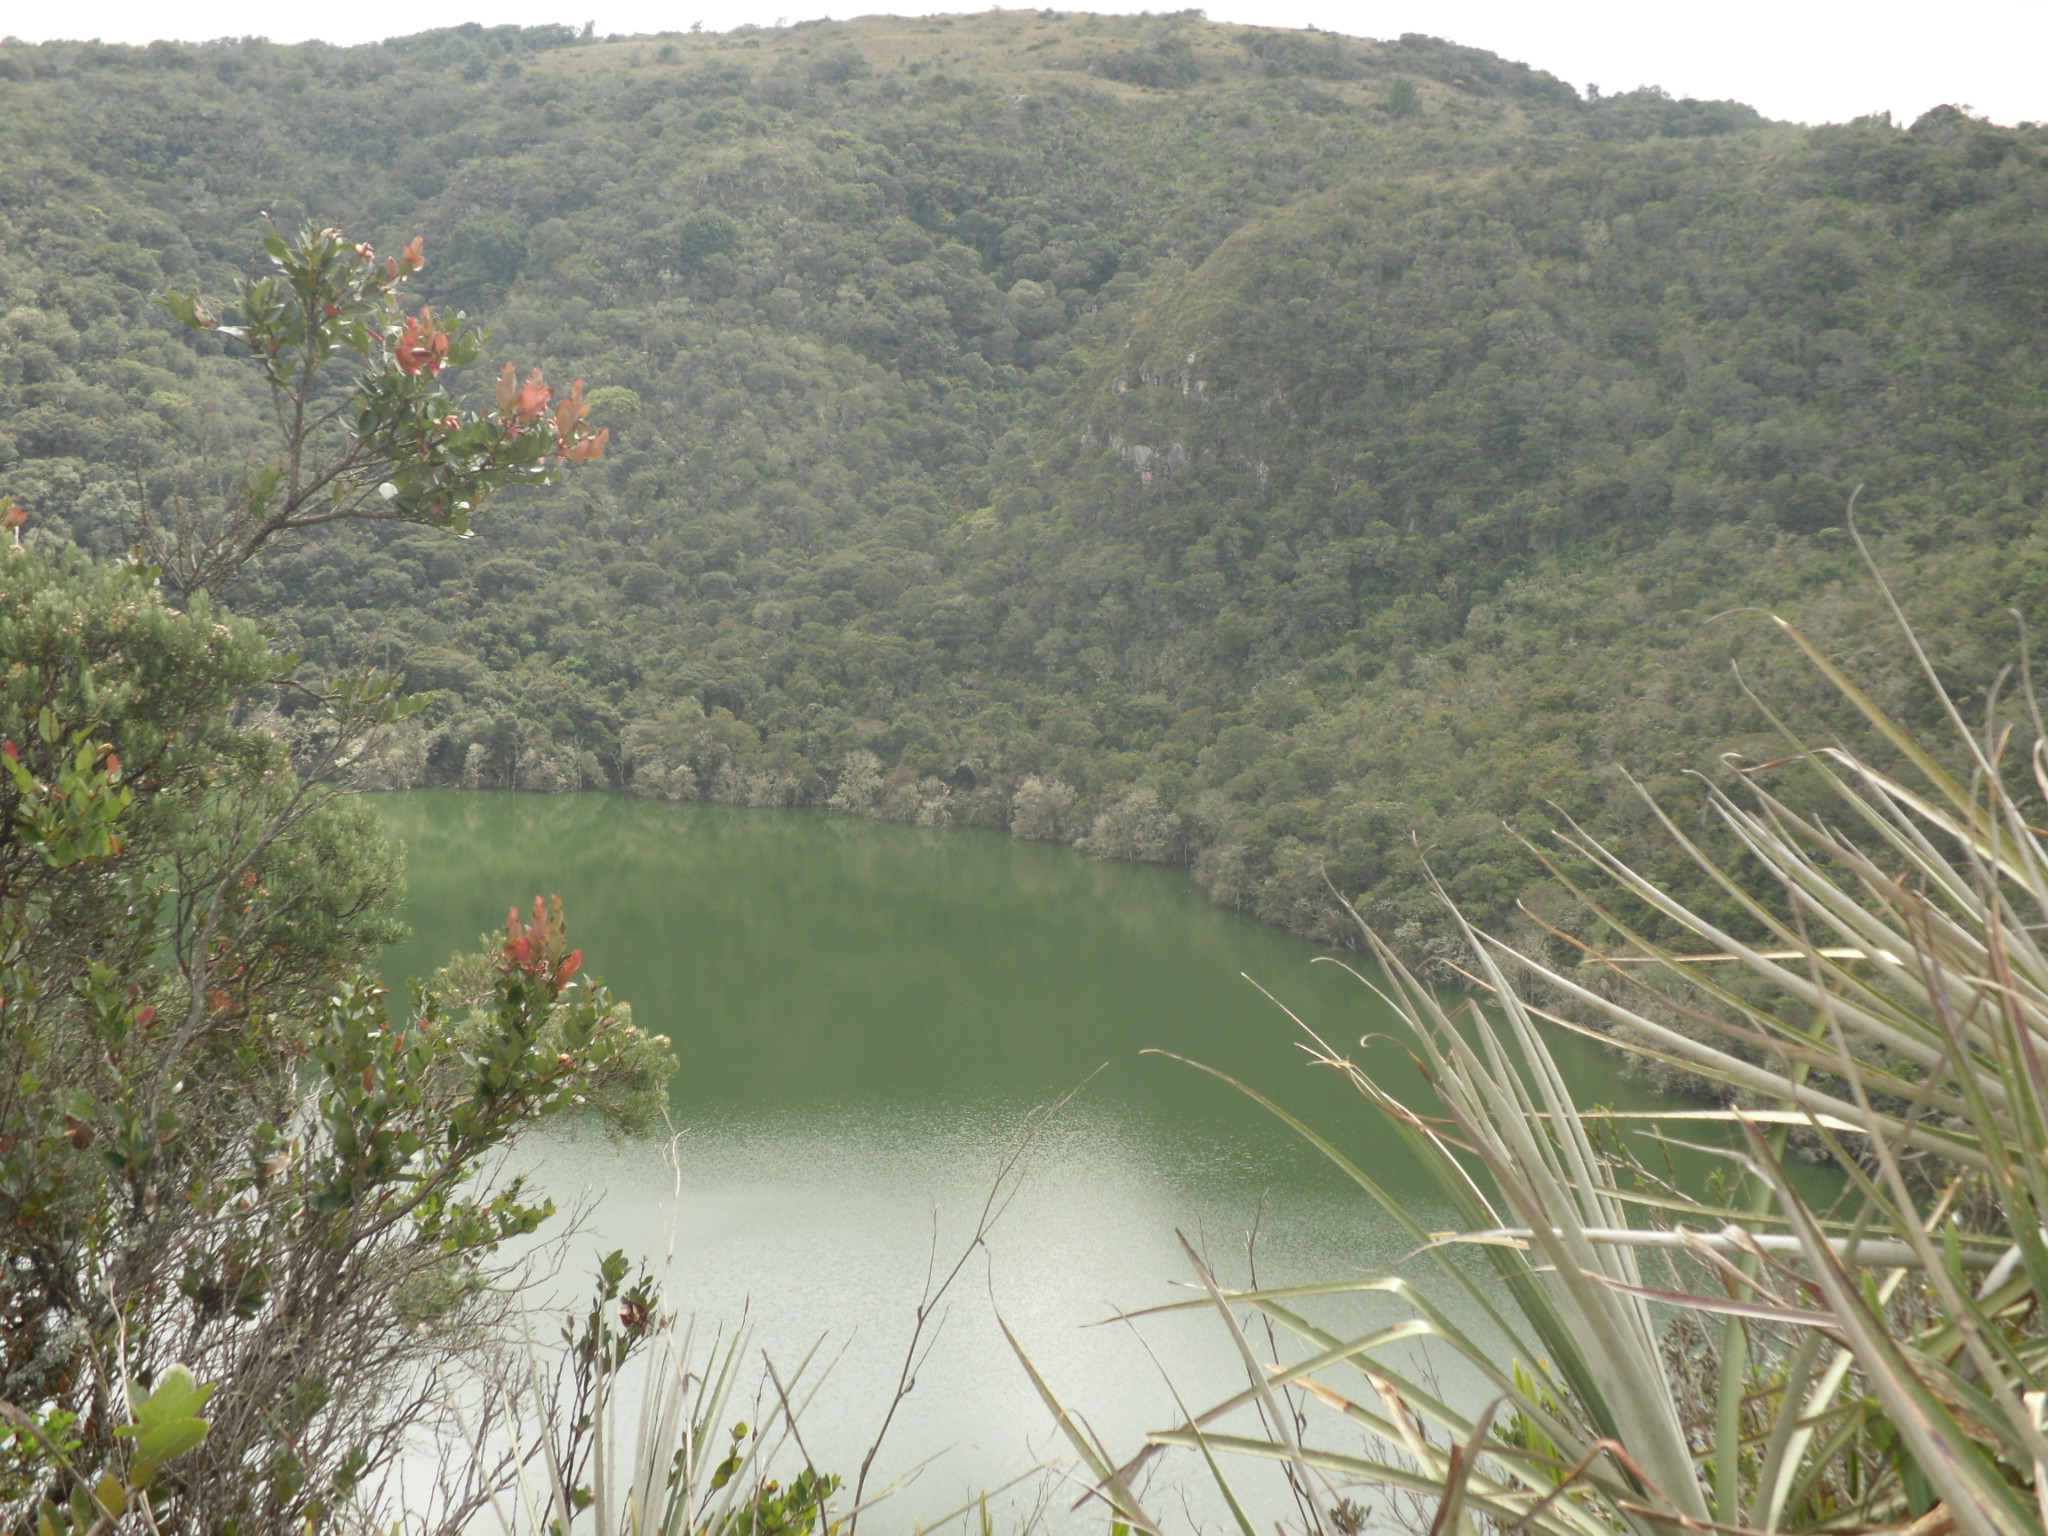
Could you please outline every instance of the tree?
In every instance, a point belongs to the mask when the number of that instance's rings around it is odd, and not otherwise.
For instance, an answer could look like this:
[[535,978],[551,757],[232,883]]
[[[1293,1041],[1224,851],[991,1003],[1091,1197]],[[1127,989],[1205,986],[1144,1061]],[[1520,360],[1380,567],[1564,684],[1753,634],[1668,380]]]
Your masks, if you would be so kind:
[[296,773],[279,738],[247,715],[291,670],[253,625],[222,615],[201,592],[178,613],[140,570],[31,550],[0,558],[0,730],[0,1311],[0,1401],[61,1408],[87,1470],[127,1464],[116,1406],[178,1365],[215,1384],[207,1443],[159,1474],[152,1493],[159,1529],[293,1533],[337,1510],[394,1460],[406,1435],[446,1412],[451,1375],[474,1358],[503,1295],[494,1258],[504,1240],[533,1231],[552,1209],[485,1164],[538,1120],[577,1106],[644,1115],[659,1099],[669,1065],[663,1041],[637,1032],[624,1005],[581,978],[557,902],[511,918],[497,954],[448,971],[399,1009],[363,970],[393,936],[397,864],[370,811],[333,791],[330,770],[402,706],[385,683],[325,696],[326,743]]
[[[374,672],[308,688],[256,629],[219,611],[215,596],[270,539],[341,518],[398,519],[465,533],[471,513],[507,483],[540,483],[604,450],[578,384],[558,402],[539,372],[503,371],[491,412],[464,412],[440,380],[479,352],[475,331],[401,306],[402,285],[424,264],[420,240],[384,262],[333,227],[263,241],[273,273],[244,283],[232,325],[190,293],[164,299],[187,324],[243,343],[264,367],[282,450],[217,507],[183,504],[169,527],[146,521],[143,550],[159,567],[97,567],[73,551],[22,548],[19,509],[5,506],[14,548],[0,566],[0,742],[0,1320],[0,1398],[14,1447],[0,1477],[10,1523],[66,1489],[148,1490],[152,1523],[162,1530],[300,1531],[355,1500],[415,1432],[450,1411],[452,1374],[476,1362],[506,1293],[495,1254],[553,1210],[484,1165],[529,1125],[572,1106],[643,1118],[660,1102],[669,1059],[602,987],[580,982],[558,902],[512,916],[498,953],[452,967],[396,1011],[366,968],[396,935],[397,862],[373,816],[335,788],[373,733],[421,706]],[[120,1406],[185,1370],[213,1388],[204,1443],[142,1476]],[[471,1511],[502,1464],[451,1490],[447,1520]]]
[[[510,362],[498,378],[493,411],[464,409],[442,383],[444,372],[476,361],[483,337],[461,314],[447,321],[426,307],[409,313],[402,303],[405,283],[426,263],[421,237],[381,263],[370,244],[350,242],[339,228],[308,224],[290,242],[274,229],[261,242],[271,272],[242,283],[232,323],[225,323],[197,293],[171,291],[162,296],[166,308],[194,330],[224,336],[245,346],[264,369],[281,447],[277,458],[252,470],[215,506],[187,497],[174,509],[169,526],[146,514],[143,548],[177,594],[218,593],[262,547],[281,534],[345,519],[401,521],[467,533],[472,515],[506,484],[549,484],[567,464],[600,458],[610,433],[590,424],[581,379],[558,401],[537,367],[523,380]],[[345,379],[334,374],[354,359]]]

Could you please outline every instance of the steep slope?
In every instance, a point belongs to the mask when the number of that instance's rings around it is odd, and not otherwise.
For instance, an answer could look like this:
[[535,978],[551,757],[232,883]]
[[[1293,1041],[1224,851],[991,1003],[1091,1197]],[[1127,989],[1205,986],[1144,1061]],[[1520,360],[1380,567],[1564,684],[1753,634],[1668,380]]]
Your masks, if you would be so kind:
[[1805,131],[1652,92],[1586,101],[1541,72],[1422,37],[1380,44],[1200,21],[1007,13],[598,41],[557,29],[455,29],[367,48],[5,46],[0,69],[0,479],[54,535],[121,550],[138,505],[212,493],[263,439],[252,382],[149,304],[166,282],[232,283],[263,211],[337,219],[379,241],[426,232],[426,297],[492,318],[494,352],[589,377],[615,451],[544,506],[506,505],[470,545],[403,530],[345,530],[277,554],[237,594],[319,667],[390,654],[439,702],[379,765],[385,781],[577,786],[999,824],[1125,856],[1186,859],[1218,897],[1335,937],[1324,871],[1391,929],[1428,922],[1411,832],[1482,915],[1506,914],[1535,872],[1500,824],[1540,825],[1552,800],[1605,826],[1633,815],[1600,769],[1620,759],[1654,778],[1744,744],[1758,723],[1725,670],[1760,630],[1720,611],[1769,601],[1894,677],[1838,528],[1850,492],[1956,676],[1979,684],[2009,647],[2006,606],[2040,617],[2048,136],[1950,113]]

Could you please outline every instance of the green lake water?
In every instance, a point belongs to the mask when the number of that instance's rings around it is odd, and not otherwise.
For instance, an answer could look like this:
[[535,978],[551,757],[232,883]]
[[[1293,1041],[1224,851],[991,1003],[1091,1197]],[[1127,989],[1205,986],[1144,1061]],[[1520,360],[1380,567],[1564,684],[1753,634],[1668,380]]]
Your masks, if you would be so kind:
[[[390,978],[427,972],[540,893],[560,893],[590,969],[633,1003],[637,1021],[675,1041],[676,1172],[663,1162],[664,1137],[620,1144],[591,1129],[551,1130],[520,1149],[557,1203],[584,1211],[570,1261],[616,1246],[665,1266],[672,1302],[708,1323],[749,1321],[757,1345],[785,1367],[821,1338],[834,1363],[805,1424],[812,1457],[851,1478],[895,1380],[933,1250],[946,1268],[969,1235],[1005,1152],[1030,1110],[1088,1081],[1030,1149],[1021,1191],[951,1297],[945,1324],[877,1464],[887,1474],[939,1457],[890,1507],[884,1524],[905,1529],[1066,1450],[995,1321],[1007,1321],[1056,1390],[1123,1454],[1190,1403],[1228,1395],[1244,1378],[1213,1317],[1095,1326],[1118,1311],[1186,1297],[1191,1271],[1179,1234],[1206,1251],[1226,1284],[1248,1274],[1247,1240],[1266,1284],[1361,1274],[1402,1257],[1399,1232],[1320,1156],[1228,1084],[1147,1050],[1174,1052],[1224,1070],[1288,1105],[1356,1158],[1433,1228],[1451,1220],[1390,1135],[1336,1074],[1309,1063],[1289,1012],[1406,1098],[1425,1092],[1385,1012],[1364,985],[1299,940],[1209,904],[1181,870],[1103,863],[982,830],[921,830],[806,812],[751,812],[595,794],[548,797],[438,791],[375,797],[407,851],[412,939],[387,957]],[[1566,1041],[1566,1062],[1587,1101],[1640,1100],[1599,1048]],[[1163,1498],[1210,1511],[1198,1469],[1166,1468]],[[1004,1494],[1017,1511],[1040,1494]]]

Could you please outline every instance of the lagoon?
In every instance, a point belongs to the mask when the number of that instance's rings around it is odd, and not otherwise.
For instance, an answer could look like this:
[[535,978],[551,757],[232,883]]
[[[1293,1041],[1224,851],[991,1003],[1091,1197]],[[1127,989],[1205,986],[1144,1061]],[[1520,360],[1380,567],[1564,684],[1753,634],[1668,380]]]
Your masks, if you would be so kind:
[[[1145,1432],[1243,1384],[1234,1353],[1212,1315],[1110,1324],[1117,1312],[1185,1298],[1193,1272],[1181,1238],[1205,1253],[1223,1281],[1291,1282],[1360,1273],[1399,1261],[1406,1245],[1384,1216],[1322,1157],[1235,1088],[1159,1051],[1205,1063],[1279,1099],[1441,1227],[1451,1216],[1356,1093],[1302,1050],[1304,1025],[1412,1102],[1425,1094],[1391,1017],[1359,979],[1303,942],[1209,903],[1180,870],[1106,863],[979,829],[914,829],[804,811],[750,811],[594,794],[551,796],[435,791],[374,798],[409,857],[411,939],[387,956],[387,977],[421,974],[503,926],[508,907],[559,892],[590,969],[633,1003],[637,1021],[675,1041],[673,1171],[661,1136],[620,1143],[589,1127],[547,1131],[519,1149],[558,1204],[582,1210],[569,1270],[616,1246],[665,1270],[672,1303],[708,1324],[751,1325],[755,1345],[785,1367],[818,1343],[830,1368],[804,1426],[814,1460],[851,1478],[896,1381],[928,1268],[947,1269],[968,1239],[1006,1153],[1033,1110],[1079,1088],[1026,1152],[1020,1191],[948,1299],[944,1324],[877,1462],[879,1480],[935,1459],[879,1518],[892,1529],[934,1519],[1042,1461],[1072,1460],[996,1321],[1007,1321],[1053,1386],[1116,1452],[1136,1451]],[[1644,1101],[1598,1047],[1564,1041],[1566,1065],[1588,1101]],[[1066,1490],[1034,1479],[995,1501],[1013,1519],[1071,1502]],[[1166,1467],[1167,1497],[1209,1507],[1198,1467]]]

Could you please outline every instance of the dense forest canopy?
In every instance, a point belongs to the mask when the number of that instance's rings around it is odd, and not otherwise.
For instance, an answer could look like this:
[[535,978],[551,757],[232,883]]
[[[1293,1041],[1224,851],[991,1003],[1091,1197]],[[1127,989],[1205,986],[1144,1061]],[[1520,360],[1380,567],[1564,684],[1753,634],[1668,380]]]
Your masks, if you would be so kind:
[[542,506],[509,492],[467,542],[423,529],[337,528],[264,556],[228,596],[318,670],[388,658],[437,700],[369,765],[373,781],[633,792],[997,826],[1118,856],[1186,861],[1217,897],[1309,934],[1337,935],[1324,874],[1386,932],[1421,937],[1428,909],[1411,833],[1475,917],[1506,915],[1538,877],[1511,833],[1569,812],[1606,831],[1640,814],[1606,765],[1623,762],[1654,787],[1753,741],[1762,723],[1728,666],[1782,690],[1754,605],[1783,607],[1912,713],[1930,706],[1887,655],[1842,519],[1859,485],[1861,523],[1966,701],[2012,648],[2011,610],[2048,622],[2040,512],[2048,481],[2048,129],[1998,127],[1957,110],[1807,129],[1652,90],[1588,99],[1541,71],[1419,35],[1382,43],[1161,16],[1108,19],[1046,10],[598,40],[565,28],[456,28],[369,46],[0,44],[0,486],[32,511],[39,534],[116,555],[150,516],[224,492],[266,448],[265,400],[223,342],[192,338],[153,300],[172,284],[231,294],[264,219],[330,219],[383,248],[425,234],[424,301],[486,316],[494,341],[472,388],[513,355],[586,380],[611,452]]

